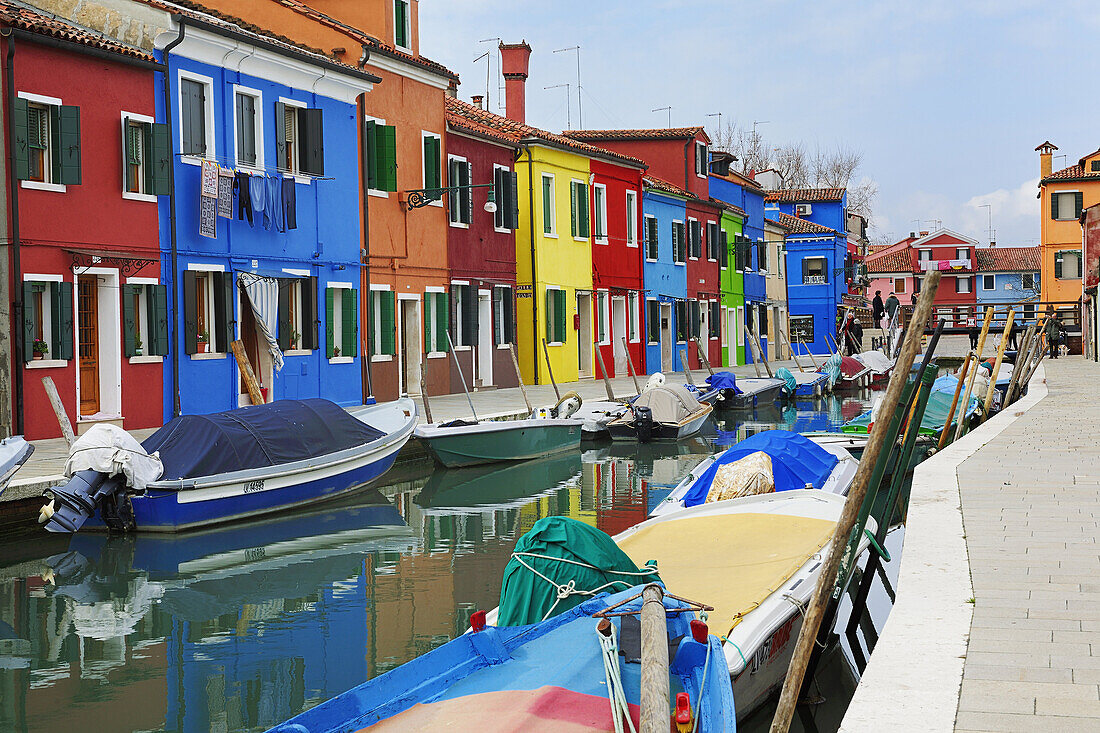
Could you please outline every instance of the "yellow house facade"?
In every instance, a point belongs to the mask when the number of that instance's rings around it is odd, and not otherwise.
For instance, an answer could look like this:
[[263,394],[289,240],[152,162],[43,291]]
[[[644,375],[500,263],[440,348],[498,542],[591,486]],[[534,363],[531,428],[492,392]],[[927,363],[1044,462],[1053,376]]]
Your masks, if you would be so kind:
[[515,165],[519,186],[520,226],[516,233],[517,307],[517,342],[523,379],[528,383],[549,384],[551,373],[556,382],[574,381],[593,374],[592,319],[592,267],[590,197],[590,166],[588,157],[543,142],[527,139]]
[[1041,301],[1056,302],[1077,301],[1082,297],[1082,234],[1079,218],[1083,209],[1100,202],[1100,149],[1080,159],[1075,165],[1056,171],[1052,171],[1052,156],[1057,147],[1049,142],[1045,142],[1035,149],[1040,152],[1041,175],[1040,188]]

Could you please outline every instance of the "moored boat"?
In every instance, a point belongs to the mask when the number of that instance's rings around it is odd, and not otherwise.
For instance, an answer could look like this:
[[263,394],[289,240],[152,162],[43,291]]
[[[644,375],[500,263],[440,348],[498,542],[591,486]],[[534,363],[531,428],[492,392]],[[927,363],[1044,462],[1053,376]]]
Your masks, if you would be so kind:
[[[622,730],[625,715],[637,731],[641,692],[641,670],[637,619],[632,616],[609,616],[602,635],[593,616],[619,603],[614,612],[638,613],[641,585],[610,595],[602,593],[559,615],[528,625],[504,627],[484,626],[484,613],[474,614],[471,631],[413,660],[294,717],[273,729],[271,733],[325,733],[331,731],[385,730],[582,731]],[[667,631],[670,649],[670,689],[685,696],[677,708],[689,714],[688,730],[696,720],[699,730],[735,732],[736,712],[721,643],[689,609],[668,615]],[[670,612],[690,606],[667,595],[663,603]]]
[[797,397],[820,397],[829,390],[829,376],[820,372],[812,372],[794,371],[792,374],[796,381],[796,388],[794,394]]
[[712,405],[701,403],[696,395],[681,385],[671,384],[648,386],[630,405],[629,410],[623,415],[609,422],[608,429],[613,440],[646,442],[655,441],[680,440],[695,435],[713,411]]
[[529,503],[533,497],[548,494],[558,490],[569,481],[580,476],[582,461],[579,452],[566,452],[545,458],[522,462],[502,463],[434,471],[414,501],[426,514],[441,513],[446,514],[484,512],[518,507]]
[[0,441],[0,493],[2,493],[14,475],[34,451],[34,447],[21,436],[11,436]]
[[[727,495],[740,492],[767,493],[812,488],[845,496],[859,464],[844,447],[829,440],[820,440],[785,430],[766,430],[751,436],[724,451],[702,460],[651,512],[651,516],[665,515],[707,502],[716,485],[720,494]],[[763,454],[768,458],[762,461],[757,454]]]
[[458,467],[506,461],[520,461],[543,457],[578,449],[581,441],[583,421],[575,418],[549,418],[534,417],[518,420],[486,420],[471,422],[458,420],[448,423],[417,426],[414,434],[442,466]]
[[398,453],[410,437],[417,420],[415,402],[406,399],[345,409],[324,399],[287,400],[210,415],[190,415],[176,418],[139,444],[118,428],[90,431],[74,444],[68,466],[73,478],[65,485],[48,490],[51,499],[39,518],[51,532],[74,532],[82,528],[172,532],[208,526],[311,505],[361,490],[381,477],[392,465]]
[[713,403],[716,410],[726,411],[731,410],[746,410],[772,403],[778,400],[783,392],[786,383],[781,379],[773,378],[751,378],[745,377],[737,378],[732,372],[722,371],[710,376],[707,380],[712,390],[717,390],[717,397]]
[[858,353],[853,358],[870,370],[870,376],[872,380],[878,380],[887,377],[893,369],[894,361],[888,357],[883,352],[876,350]]

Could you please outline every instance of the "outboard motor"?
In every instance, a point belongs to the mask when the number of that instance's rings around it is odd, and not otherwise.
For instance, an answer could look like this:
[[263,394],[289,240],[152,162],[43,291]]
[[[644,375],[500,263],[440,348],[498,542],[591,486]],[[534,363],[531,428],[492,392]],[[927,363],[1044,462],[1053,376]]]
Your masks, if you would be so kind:
[[64,486],[50,488],[48,492],[52,499],[42,507],[39,518],[39,523],[44,524],[46,530],[59,533],[67,532],[76,533],[104,501],[125,489],[125,478],[121,475],[110,477],[101,472],[93,470],[78,471]]
[[632,408],[634,413],[634,424],[639,443],[647,443],[651,442],[654,423],[651,408],[642,406],[636,406]]

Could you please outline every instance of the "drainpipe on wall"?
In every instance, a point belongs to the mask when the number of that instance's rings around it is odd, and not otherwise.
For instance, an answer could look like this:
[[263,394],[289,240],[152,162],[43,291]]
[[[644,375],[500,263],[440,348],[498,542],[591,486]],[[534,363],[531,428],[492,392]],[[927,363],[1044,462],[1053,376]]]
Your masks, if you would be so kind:
[[540,384],[538,364],[539,344],[539,332],[537,318],[538,306],[536,268],[535,222],[533,188],[533,153],[530,144],[520,146],[527,153],[528,161],[529,207],[529,219],[531,270],[532,327],[534,331],[532,335],[533,377],[535,384]]
[[[169,162],[169,212],[171,304],[172,317],[169,326],[169,335],[172,358],[172,383],[173,417],[179,417],[181,413],[180,381],[179,370],[180,363],[177,325],[181,316],[179,312],[177,231],[175,187],[175,156],[171,155]],[[176,15],[176,20],[179,26],[178,35],[163,49],[164,59],[164,72],[163,89],[165,118],[168,134],[170,151],[175,151],[170,76],[170,52],[184,40],[186,31],[186,21],[184,17]]]
[[24,309],[21,264],[18,182],[16,173],[14,137],[15,123],[15,102],[16,96],[14,75],[15,41],[12,29],[7,28],[6,80],[7,91],[6,98],[9,136],[7,140],[12,240],[12,281],[14,285],[14,305],[11,318],[13,325],[14,345],[12,362],[15,366],[13,384],[14,406],[14,434],[24,434]]

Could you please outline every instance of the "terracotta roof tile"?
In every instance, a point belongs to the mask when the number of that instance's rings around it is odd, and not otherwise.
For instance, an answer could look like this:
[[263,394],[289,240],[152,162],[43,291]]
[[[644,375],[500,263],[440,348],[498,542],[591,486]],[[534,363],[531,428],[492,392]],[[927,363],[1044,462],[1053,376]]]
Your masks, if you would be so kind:
[[1100,179],[1100,171],[1096,171],[1086,170],[1082,163],[1078,164],[1056,171],[1040,181],[1040,185],[1049,181],[1067,181],[1089,179]]
[[1041,264],[1040,248],[1036,246],[1024,247],[999,247],[979,248],[975,250],[978,271],[991,272],[1014,272],[1039,271]]
[[279,4],[324,25],[344,33],[359,43],[368,47],[371,51],[415,65],[454,81],[459,82],[459,76],[444,65],[426,58],[405,52],[338,19],[315,9],[299,0],[272,0]]
[[643,179],[643,182],[646,187],[687,199],[693,199],[697,198],[695,195],[676,185],[666,180],[650,174],[646,174]]
[[445,114],[446,122],[450,127],[492,140],[515,148],[519,144],[518,137],[499,130],[479,120],[477,113],[483,111],[481,108],[452,97],[445,96]]
[[600,158],[635,168],[646,169],[648,165],[636,158],[607,150],[524,124],[469,104],[455,100],[461,107],[463,117],[471,123],[476,123],[482,128],[487,128],[495,133],[517,143],[527,140],[533,140],[574,151],[583,155]]
[[910,273],[914,270],[909,249],[901,249],[876,256],[868,256],[866,260],[866,266],[869,273]]
[[7,0],[0,0],[0,22],[12,27],[57,39],[100,49],[133,58],[151,62],[158,61],[155,57],[143,50],[117,41],[92,30],[85,28],[47,13]]
[[747,212],[742,208],[731,203],[710,197],[710,202],[743,218],[747,218]]
[[643,139],[660,140],[680,140],[693,138],[701,132],[705,133],[704,128],[697,126],[695,127],[671,128],[637,129],[572,130],[563,131],[563,135],[578,140],[589,142],[616,140],[639,140]]
[[787,228],[790,233],[795,234],[824,234],[836,236],[840,236],[836,230],[824,226],[805,219],[778,212],[776,221]]
[[780,202],[791,203],[841,201],[847,190],[843,188],[801,188],[770,191],[766,194],[765,202]]
[[777,220],[765,217],[765,223],[781,228],[789,232],[791,228]]
[[762,185],[752,178],[732,170],[727,174],[723,175],[711,172],[710,175],[720,179],[725,180],[738,185],[745,186],[759,190],[763,189]]

